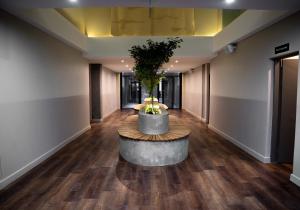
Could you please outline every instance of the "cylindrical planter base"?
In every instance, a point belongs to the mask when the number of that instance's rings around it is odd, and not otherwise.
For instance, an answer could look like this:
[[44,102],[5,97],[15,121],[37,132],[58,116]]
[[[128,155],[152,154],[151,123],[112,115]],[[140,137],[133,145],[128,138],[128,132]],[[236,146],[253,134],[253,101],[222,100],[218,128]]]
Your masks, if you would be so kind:
[[152,135],[158,135],[163,134],[168,132],[169,124],[169,115],[167,111],[166,110],[162,110],[162,113],[157,115],[146,114],[142,109],[141,111],[139,111],[138,125],[139,131],[145,134]]
[[187,158],[188,154],[188,138],[184,138],[174,141],[159,142],[143,141],[137,141],[120,137],[120,153],[123,158],[129,162],[137,165],[146,166],[160,166],[173,165],[179,163],[183,161]]

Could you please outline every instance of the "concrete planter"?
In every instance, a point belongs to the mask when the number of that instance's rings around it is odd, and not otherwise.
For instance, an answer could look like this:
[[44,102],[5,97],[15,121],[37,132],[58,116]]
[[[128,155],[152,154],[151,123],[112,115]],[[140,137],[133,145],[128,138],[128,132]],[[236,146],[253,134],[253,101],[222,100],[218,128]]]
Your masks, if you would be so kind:
[[174,141],[159,142],[143,141],[137,141],[120,137],[120,153],[123,158],[129,162],[137,165],[146,166],[160,166],[173,165],[179,163],[183,161],[187,158],[188,154],[188,144],[189,146],[188,138],[184,138]]
[[139,131],[145,134],[152,135],[158,135],[163,134],[168,132],[169,124],[169,115],[167,111],[166,110],[162,110],[162,113],[158,115],[155,115],[147,114],[142,110],[140,111],[139,112],[138,125]]

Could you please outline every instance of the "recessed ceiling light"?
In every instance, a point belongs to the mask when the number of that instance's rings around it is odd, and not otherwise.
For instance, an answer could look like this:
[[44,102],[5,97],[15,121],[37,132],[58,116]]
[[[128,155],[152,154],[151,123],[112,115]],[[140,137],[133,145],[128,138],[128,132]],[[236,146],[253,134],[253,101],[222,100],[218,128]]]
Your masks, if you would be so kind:
[[78,0],[69,0],[69,2],[74,3],[78,2],[76,1]]
[[127,64],[126,67],[127,68],[130,66]]
[[175,66],[173,65],[169,66],[172,68]]
[[235,2],[235,0],[225,0],[226,5],[227,4],[231,4]]
[[121,59],[121,63],[124,63],[126,61],[122,60]]
[[177,60],[175,60],[175,63],[179,63],[179,61]]

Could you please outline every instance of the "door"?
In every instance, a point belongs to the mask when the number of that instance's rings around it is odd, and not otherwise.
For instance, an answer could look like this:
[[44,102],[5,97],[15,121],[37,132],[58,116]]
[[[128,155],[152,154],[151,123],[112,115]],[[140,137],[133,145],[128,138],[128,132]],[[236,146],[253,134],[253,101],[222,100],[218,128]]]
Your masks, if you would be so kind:
[[120,89],[121,95],[121,108],[132,108],[137,104],[141,103],[141,86],[140,82],[136,80],[133,74],[126,73],[122,73],[121,76],[121,86],[120,84],[121,91]]
[[135,104],[140,103],[140,86],[139,82],[135,81],[131,81],[130,90],[130,103],[134,103]]
[[[293,163],[294,150],[295,134],[296,117],[297,95],[298,68],[299,59],[300,58],[297,56],[290,57],[277,60],[275,66],[274,102],[273,125],[273,135],[276,138],[272,138],[272,161],[283,163]],[[278,128],[275,131],[274,128]]]
[[281,108],[279,133],[278,156],[278,162],[289,163],[293,163],[293,159],[295,136],[296,110],[297,98],[297,89],[298,67],[298,59],[283,59],[282,62],[282,77],[281,100]]
[[174,109],[180,109],[181,107],[181,98],[182,92],[181,88],[182,84],[182,78],[181,80],[182,75],[181,74],[177,74],[173,73],[175,74],[170,74],[165,76],[165,77],[162,81],[162,103],[168,106],[169,108]]
[[174,98],[174,77],[166,77],[166,78],[162,80],[163,99],[163,103],[169,107],[169,108],[173,108]]

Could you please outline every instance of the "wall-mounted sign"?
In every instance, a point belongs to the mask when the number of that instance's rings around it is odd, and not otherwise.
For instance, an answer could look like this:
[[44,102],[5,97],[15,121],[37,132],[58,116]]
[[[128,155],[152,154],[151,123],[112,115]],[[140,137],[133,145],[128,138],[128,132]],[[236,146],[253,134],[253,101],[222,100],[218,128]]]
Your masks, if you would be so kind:
[[289,51],[290,47],[290,45],[288,42],[287,44],[281,45],[277,47],[275,47],[275,54],[277,54]]

